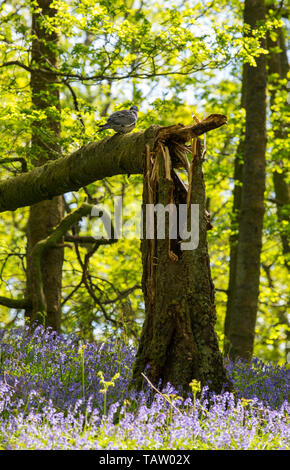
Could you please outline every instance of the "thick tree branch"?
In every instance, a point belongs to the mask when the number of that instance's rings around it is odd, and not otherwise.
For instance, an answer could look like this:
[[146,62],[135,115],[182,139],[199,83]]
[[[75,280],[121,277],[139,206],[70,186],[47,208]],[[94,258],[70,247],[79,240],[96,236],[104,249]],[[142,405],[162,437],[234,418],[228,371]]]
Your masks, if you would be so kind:
[[169,145],[173,156],[176,144],[184,143],[197,136],[226,124],[226,116],[214,114],[193,126],[184,126],[180,124],[167,127],[162,127],[154,125],[150,127],[145,131],[124,135],[117,134],[89,144],[79,149],[67,157],[57,159],[22,175],[0,182],[0,212],[12,210],[39,202],[70,191],[78,190],[82,187],[101,179],[119,174],[139,174],[143,173],[144,164],[145,146],[148,145],[150,152],[154,150],[160,141],[165,142]]
[[82,244],[93,244],[98,246],[98,247],[102,245],[109,245],[116,242],[118,240],[112,239],[100,239],[96,240],[93,236],[88,236],[74,235],[66,234],[64,238],[66,240],[65,241]]
[[17,299],[9,298],[2,296],[0,296],[0,305],[10,308],[17,309],[23,309],[27,308],[30,304],[30,303],[28,300],[24,299]]

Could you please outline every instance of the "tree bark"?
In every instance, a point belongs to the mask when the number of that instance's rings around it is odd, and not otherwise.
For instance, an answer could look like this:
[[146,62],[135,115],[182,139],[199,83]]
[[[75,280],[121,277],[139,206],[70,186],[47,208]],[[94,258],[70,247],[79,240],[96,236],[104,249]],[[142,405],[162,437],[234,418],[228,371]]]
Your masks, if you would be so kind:
[[[60,120],[58,114],[60,110],[59,92],[53,76],[46,73],[42,68],[50,66],[57,69],[57,54],[56,49],[58,40],[57,33],[49,31],[47,27],[42,23],[46,15],[49,19],[55,16],[55,9],[51,8],[52,0],[36,0],[40,11],[33,10],[32,17],[32,32],[34,36],[31,53],[32,69],[30,83],[33,109],[46,113],[46,120],[35,121],[32,125],[32,162],[34,166],[39,167],[43,165],[49,160],[57,159],[60,154],[59,140],[60,136]],[[49,248],[42,257],[41,264],[46,311],[42,312],[39,307],[40,301],[33,271],[32,254],[33,249],[39,241],[46,238],[51,231],[61,220],[64,214],[63,200],[60,195],[49,200],[45,200],[30,207],[30,211],[27,229],[27,298],[31,300],[32,306],[26,309],[26,316],[32,322],[41,322],[57,331],[60,331],[61,309],[62,268],[64,253],[64,248]]]
[[[273,160],[277,160],[277,164],[279,164],[281,171],[273,171],[273,179],[277,212],[277,217],[279,225],[283,256],[285,266],[289,273],[289,239],[285,230],[289,225],[290,220],[288,207],[290,203],[290,187],[287,181],[287,170],[284,166],[280,154],[277,157],[273,156]],[[270,91],[270,102],[271,108],[275,106],[276,91],[276,87],[281,87],[278,80],[287,80],[287,76],[289,71],[289,66],[285,41],[284,32],[282,28],[276,30],[277,36],[276,40],[272,40],[268,34],[267,43],[269,51],[268,62],[268,70],[269,80],[273,85]],[[275,138],[286,142],[288,135],[285,121],[281,115],[272,110],[272,122],[275,126]],[[286,361],[289,361],[290,347],[290,340],[289,323],[286,312],[281,313],[281,322],[287,324],[286,333],[286,342],[285,353]],[[287,92],[287,84],[283,84],[282,87]],[[277,47],[281,51],[277,53]]]
[[[234,166],[234,179],[233,202],[231,221],[231,233],[229,241],[230,246],[229,278],[227,292],[227,302],[224,326],[224,352],[225,356],[228,356],[230,348],[229,334],[230,330],[230,323],[232,315],[233,303],[235,292],[235,287],[237,268],[237,257],[238,233],[240,218],[243,172],[244,150],[244,133],[241,134],[235,157]],[[245,78],[245,72],[243,68],[241,103],[241,107],[245,109],[245,91],[246,87]]]
[[[277,162],[280,167],[281,171],[274,171],[273,178],[278,221],[280,225],[280,234],[285,265],[289,272],[289,240],[282,226],[289,224],[289,211],[286,210],[290,203],[290,190],[289,185],[287,182],[287,170],[283,167],[283,163],[280,158]],[[280,27],[276,32],[277,36],[276,40],[271,40],[270,36],[268,35],[267,41],[270,52],[268,58],[268,73],[273,86],[270,90],[270,99],[271,109],[275,104],[276,90],[279,80],[287,80],[287,75],[289,71],[289,66],[287,54],[284,33]],[[286,124],[281,115],[276,115],[274,111],[272,111],[272,122],[276,124],[275,139],[286,140],[288,139]],[[282,86],[287,92],[287,86],[286,84]],[[280,53],[274,52],[278,48],[280,49]],[[271,80],[271,74],[273,77]]]
[[[246,85],[245,105],[246,109],[246,124],[244,152],[243,186],[242,193],[239,232],[237,251],[237,263],[235,283],[235,291],[233,295],[233,306],[231,319],[229,327],[229,338],[230,344],[229,351],[230,357],[234,359],[240,357],[250,361],[253,352],[258,299],[259,292],[260,258],[262,243],[262,234],[264,211],[265,165],[266,133],[265,129],[266,115],[266,89],[267,79],[265,55],[261,55],[256,61],[256,68],[245,63]],[[265,7],[264,0],[245,0],[244,22],[254,28],[258,22],[265,20]],[[263,47],[265,41],[261,40],[261,44]]]
[[[199,204],[199,243],[196,249],[182,251],[180,247],[181,239],[174,240],[169,238],[169,217],[166,223],[166,235],[164,239],[157,239],[155,222],[154,239],[142,239],[143,278],[142,283],[146,309],[146,316],[133,373],[134,385],[140,389],[143,384],[143,372],[155,385],[164,386],[168,382],[184,392],[188,392],[190,383],[194,378],[219,393],[223,387],[230,387],[224,369],[215,331],[216,314],[214,296],[214,288],[211,277],[206,235],[208,221],[205,215],[205,189],[202,171],[202,154],[200,142],[198,139],[191,167],[191,180],[189,185],[190,197],[182,183],[170,167],[170,159],[164,167],[163,156],[169,156],[169,150],[166,146],[158,150],[152,169],[150,153],[147,159],[144,178],[143,209],[144,230],[147,224],[146,217],[146,204],[173,204],[177,207],[181,204]],[[155,179],[156,167],[159,174]]]

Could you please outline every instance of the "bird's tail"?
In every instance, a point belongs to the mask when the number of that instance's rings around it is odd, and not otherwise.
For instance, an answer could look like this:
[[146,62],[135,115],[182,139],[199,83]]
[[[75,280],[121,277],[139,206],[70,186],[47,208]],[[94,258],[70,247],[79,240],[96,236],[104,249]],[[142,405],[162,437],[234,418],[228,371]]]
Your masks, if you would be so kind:
[[97,132],[100,132],[104,130],[109,128],[107,124],[105,124],[101,126],[100,125]]

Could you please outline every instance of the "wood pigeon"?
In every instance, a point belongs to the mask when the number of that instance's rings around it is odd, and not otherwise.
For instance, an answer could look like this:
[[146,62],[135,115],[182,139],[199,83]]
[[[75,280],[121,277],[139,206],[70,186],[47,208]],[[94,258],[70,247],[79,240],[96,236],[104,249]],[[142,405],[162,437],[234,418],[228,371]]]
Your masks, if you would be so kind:
[[134,105],[128,110],[122,110],[115,112],[108,117],[107,121],[104,125],[100,126],[98,132],[102,131],[106,129],[113,129],[116,133],[121,134],[125,134],[130,132],[136,127],[138,107]]

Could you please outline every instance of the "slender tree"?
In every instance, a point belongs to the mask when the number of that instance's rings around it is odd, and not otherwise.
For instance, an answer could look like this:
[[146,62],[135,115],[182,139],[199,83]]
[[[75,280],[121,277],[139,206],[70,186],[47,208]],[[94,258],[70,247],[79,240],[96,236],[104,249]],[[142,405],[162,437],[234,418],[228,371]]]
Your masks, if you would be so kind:
[[[246,122],[244,149],[243,181],[237,250],[236,272],[234,290],[231,294],[233,299],[232,312],[228,328],[229,346],[229,353],[232,358],[240,357],[249,360],[253,352],[259,290],[260,258],[262,243],[262,234],[264,211],[265,169],[266,131],[266,87],[267,83],[266,58],[262,54],[256,61],[256,66],[245,64],[245,79],[246,83],[245,96]],[[249,36],[253,35],[253,31],[265,18],[265,0],[245,0],[244,15],[244,24],[250,26]],[[261,47],[265,47],[265,40],[261,37],[260,42]]]
[[[271,86],[270,89],[270,103],[272,111],[272,121],[274,128],[274,137],[282,142],[287,140],[287,130],[285,121],[283,118],[283,108],[280,113],[275,110],[277,91],[281,90],[287,93],[287,76],[289,72],[289,66],[285,42],[284,29],[280,28],[276,32],[276,38],[272,40],[269,34],[267,39],[269,51],[268,66],[269,81]],[[289,271],[289,241],[283,226],[289,223],[289,215],[287,208],[290,202],[290,189],[287,180],[287,171],[283,164],[283,160],[276,155],[275,162],[279,167],[279,171],[275,170],[273,173],[273,179],[278,221],[280,225],[280,233],[283,252],[286,266]],[[277,153],[274,149],[273,153]]]
[[[239,145],[238,145],[235,157],[234,166],[234,178],[233,203],[231,217],[231,222],[230,249],[229,278],[227,292],[227,298],[226,313],[224,327],[224,354],[228,355],[230,347],[229,334],[230,322],[232,315],[234,295],[235,295],[235,289],[237,266],[238,231],[239,227],[241,205],[242,189],[243,166],[244,154],[244,131],[240,137]],[[245,97],[246,81],[245,67],[243,70],[241,98],[241,107],[245,109]]]
[[[31,94],[33,109],[40,113],[44,112],[46,116],[45,120],[32,122],[32,162],[34,166],[41,166],[49,160],[54,160],[60,156],[60,115],[59,89],[54,77],[46,70],[48,65],[57,69],[57,47],[58,37],[55,31],[51,31],[43,18],[53,19],[56,13],[51,0],[37,0],[32,9],[32,33],[33,37],[31,53]],[[32,321],[39,321],[59,332],[61,316],[61,300],[62,268],[64,251],[61,246],[49,248],[41,262],[41,274],[45,282],[44,286],[45,318],[43,316],[43,310],[39,304],[39,297],[37,293],[38,275],[34,270],[32,260],[32,251],[37,243],[48,236],[51,231],[61,220],[64,214],[63,199],[60,195],[49,200],[43,201],[31,206],[27,228],[27,297],[30,301],[26,311],[26,316]]]
[[[285,41],[285,32],[282,28],[278,28],[275,32],[275,37],[268,35],[267,40],[267,45],[269,50],[268,63],[268,71],[270,90],[271,119],[274,130],[274,138],[279,142],[278,149],[272,148],[273,160],[276,166],[280,167],[278,172],[276,168],[273,173],[273,179],[275,195],[275,202],[277,210],[277,216],[279,227],[284,263],[289,273],[289,238],[287,232],[290,220],[289,214],[290,196],[290,187],[287,181],[287,170],[283,161],[285,156],[287,159],[287,126],[284,117],[284,110],[285,102],[281,105],[278,99],[278,108],[277,110],[276,97],[282,92],[285,97],[287,96],[287,78],[289,71],[289,65]],[[287,360],[289,359],[288,355],[290,350],[290,336],[289,329],[287,327],[286,340],[286,346],[285,351]],[[289,327],[289,322],[285,313],[281,311],[281,322],[286,324]],[[283,147],[286,147],[286,152],[284,156]]]

